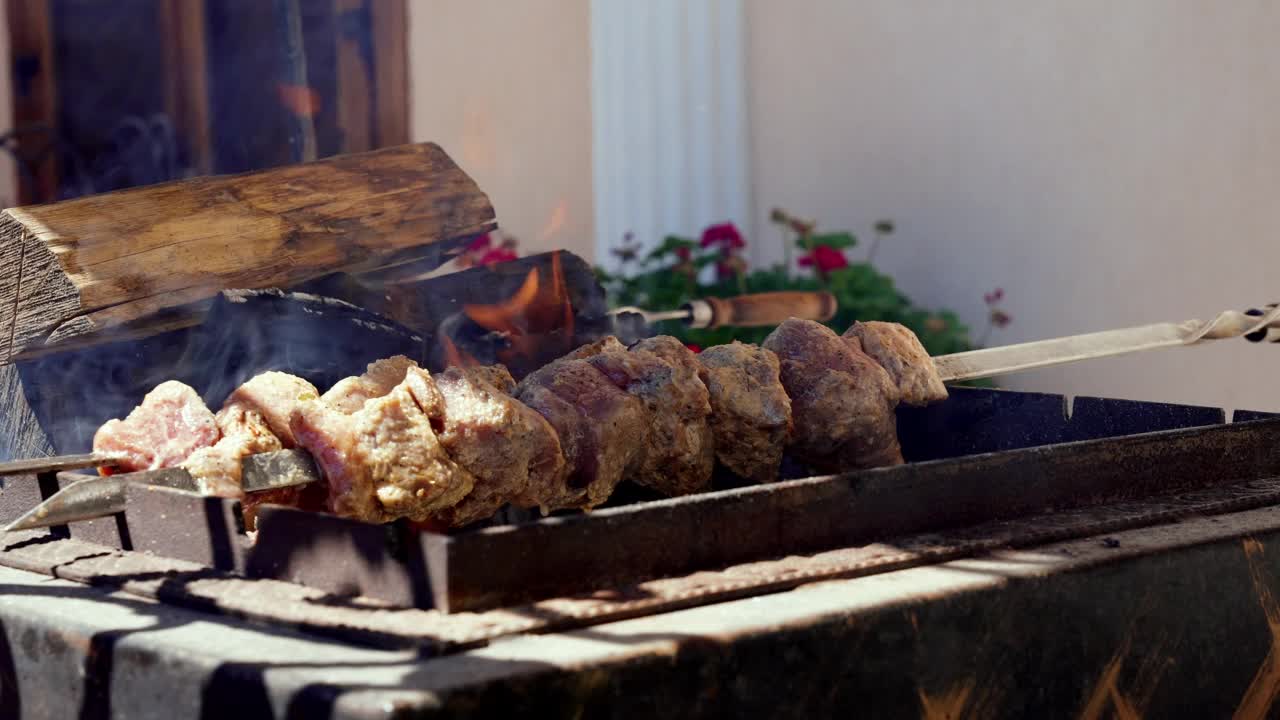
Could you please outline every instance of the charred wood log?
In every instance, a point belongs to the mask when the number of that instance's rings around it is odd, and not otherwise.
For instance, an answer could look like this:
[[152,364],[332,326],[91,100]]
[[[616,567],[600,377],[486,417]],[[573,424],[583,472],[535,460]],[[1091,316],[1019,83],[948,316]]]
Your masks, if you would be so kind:
[[[130,324],[153,332],[191,324],[190,315],[204,312],[208,300],[225,288],[287,287],[340,270],[367,272],[439,255],[434,243],[454,244],[495,228],[493,207],[476,185],[438,146],[421,143],[230,177],[203,178],[0,212],[0,365],[45,346],[75,341],[110,342],[102,330]],[[184,308],[186,318],[162,317],[174,308]]]

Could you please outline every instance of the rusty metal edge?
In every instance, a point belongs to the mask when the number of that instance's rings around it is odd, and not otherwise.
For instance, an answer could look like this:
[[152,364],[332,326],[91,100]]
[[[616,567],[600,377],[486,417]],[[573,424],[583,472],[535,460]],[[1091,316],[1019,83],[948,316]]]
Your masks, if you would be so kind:
[[808,583],[859,577],[960,559],[1004,548],[1024,548],[1099,534],[1280,504],[1280,477],[1228,486],[986,524],[952,532],[886,539],[886,543],[743,564],[721,570],[651,581],[488,612],[453,614],[391,607],[366,598],[337,598],[315,589],[274,580],[250,580],[212,570],[202,565],[36,534],[0,550],[0,564],[91,585],[114,587],[136,595],[261,623],[278,624],[315,635],[377,647],[416,648],[425,656],[449,654],[480,646],[500,637],[521,633],[542,634],[788,590]]

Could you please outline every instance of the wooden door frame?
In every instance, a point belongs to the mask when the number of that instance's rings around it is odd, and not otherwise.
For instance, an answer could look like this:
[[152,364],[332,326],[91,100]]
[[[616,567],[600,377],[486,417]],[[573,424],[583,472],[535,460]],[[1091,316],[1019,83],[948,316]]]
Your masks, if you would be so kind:
[[[338,64],[340,120],[349,134],[341,152],[356,152],[409,142],[408,0],[333,0],[335,10],[360,10],[368,26],[374,50],[372,70],[364,67],[366,61],[357,43],[338,38]],[[177,133],[188,143],[189,160],[197,173],[206,174],[213,170],[213,156],[204,0],[157,0],[166,71],[163,82],[166,107]],[[58,101],[50,0],[5,0],[10,48],[9,67],[15,82],[12,96],[14,127],[57,127]],[[32,180],[19,176],[17,184],[19,205],[55,198],[59,183],[56,162],[42,162]],[[20,96],[17,82],[20,63],[30,70],[34,61],[35,71],[30,74],[27,93]],[[27,142],[35,153],[37,135]],[[373,77],[373,86],[369,87],[366,77]]]

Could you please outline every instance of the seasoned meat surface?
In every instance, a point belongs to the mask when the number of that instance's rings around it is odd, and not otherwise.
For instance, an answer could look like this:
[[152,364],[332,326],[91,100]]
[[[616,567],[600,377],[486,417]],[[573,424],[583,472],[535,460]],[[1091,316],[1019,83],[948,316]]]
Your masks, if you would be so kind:
[[516,398],[542,415],[556,431],[566,460],[566,470],[562,481],[546,487],[531,486],[517,504],[540,507],[545,511],[563,508],[591,508],[605,501],[627,472],[641,456],[648,434],[649,419],[643,404],[636,398],[619,389],[586,359],[560,359],[526,376],[517,386]]
[[211,446],[218,441],[220,433],[213,414],[191,387],[176,381],[167,381],[155,387],[125,419],[112,419],[100,427],[94,436],[93,451],[121,459],[114,472],[144,471],[177,466],[198,449]]
[[916,336],[908,327],[895,323],[872,321],[868,322],[856,322],[842,335],[846,340],[875,360],[887,371],[897,386],[903,403],[911,405],[921,406],[947,399],[948,393],[931,358]]
[[708,420],[711,412],[707,388],[698,374],[698,368],[691,352],[675,338],[661,337],[647,340],[628,350],[613,338],[597,343],[600,350],[586,359],[620,389],[640,400],[648,413],[649,431],[646,438],[636,438],[634,442],[643,442],[646,446],[625,478],[672,496],[697,492],[709,488],[714,462],[714,448]]
[[475,476],[475,486],[459,503],[442,511],[436,518],[449,527],[460,527],[491,516],[505,504],[521,498],[533,498],[527,505],[537,505],[537,496],[564,483],[565,461],[556,432],[543,416],[509,395],[516,384],[503,366],[451,368],[434,377],[444,402],[443,430],[439,434],[439,440],[452,459]]
[[712,410],[710,426],[713,433],[716,457],[721,464],[739,476],[761,483],[777,480],[784,449],[792,431],[792,405],[780,379],[780,363],[776,354],[760,347],[735,341],[730,344],[707,348],[696,356],[704,371]]
[[265,422],[271,433],[277,437],[284,448],[292,448],[297,445],[290,428],[290,421],[294,410],[299,404],[320,397],[317,388],[305,379],[284,372],[270,371],[259,374],[247,381],[230,394],[224,403],[222,413],[238,407],[238,412],[252,411],[258,414]]
[[791,399],[794,427],[791,449],[795,456],[820,471],[831,472],[899,464],[903,461],[897,438],[895,409],[899,390],[884,368],[820,323],[792,318],[786,321],[765,339],[763,347],[776,353],[781,361],[780,379]]
[[366,398],[359,410],[346,414],[322,400],[305,402],[294,413],[291,426],[300,446],[311,452],[328,482],[328,508],[331,512],[371,522],[385,522],[403,517],[422,522],[459,501],[474,487],[475,477],[451,459],[436,437],[444,423],[444,399],[427,371],[409,366],[403,380],[383,396]]
[[385,396],[402,383],[409,369],[419,367],[415,361],[403,355],[397,355],[370,363],[365,374],[346,378],[338,382],[320,398],[333,409],[349,414],[360,410],[368,399]]
[[243,496],[241,462],[246,455],[282,450],[282,442],[271,430],[263,416],[240,402],[228,404],[214,416],[222,437],[213,445],[196,450],[180,465],[189,472],[197,482],[200,492],[205,495],[235,498]]

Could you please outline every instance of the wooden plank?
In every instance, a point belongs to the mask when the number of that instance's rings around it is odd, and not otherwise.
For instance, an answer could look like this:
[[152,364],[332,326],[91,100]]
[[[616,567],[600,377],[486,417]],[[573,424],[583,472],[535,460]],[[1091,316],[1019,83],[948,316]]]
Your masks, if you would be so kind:
[[223,288],[287,287],[337,271],[365,272],[402,259],[412,250],[489,231],[495,227],[493,207],[474,182],[435,144],[416,144],[236,176],[195,179],[82,198],[45,206],[9,209],[0,213],[0,364],[38,346],[54,330],[62,342],[213,296]]
[[408,18],[405,0],[371,0],[368,4],[371,15],[372,44],[376,51],[374,74],[374,102],[376,113],[375,143],[379,148],[409,142],[409,87],[407,42]]
[[164,71],[165,99],[168,114],[186,145],[190,165],[199,174],[212,173],[212,152],[209,107],[208,72],[204,4],[187,0],[162,0],[159,6],[161,38],[166,60]]
[[[10,50],[10,70],[15,83],[13,91],[14,128],[57,127],[56,71],[49,0],[7,0]],[[18,202],[24,204],[49,201],[57,196],[58,172],[56,157],[49,156],[37,166],[32,179],[20,175]],[[43,133],[31,133],[18,139],[20,152],[25,156],[34,157],[46,146],[48,139]]]

